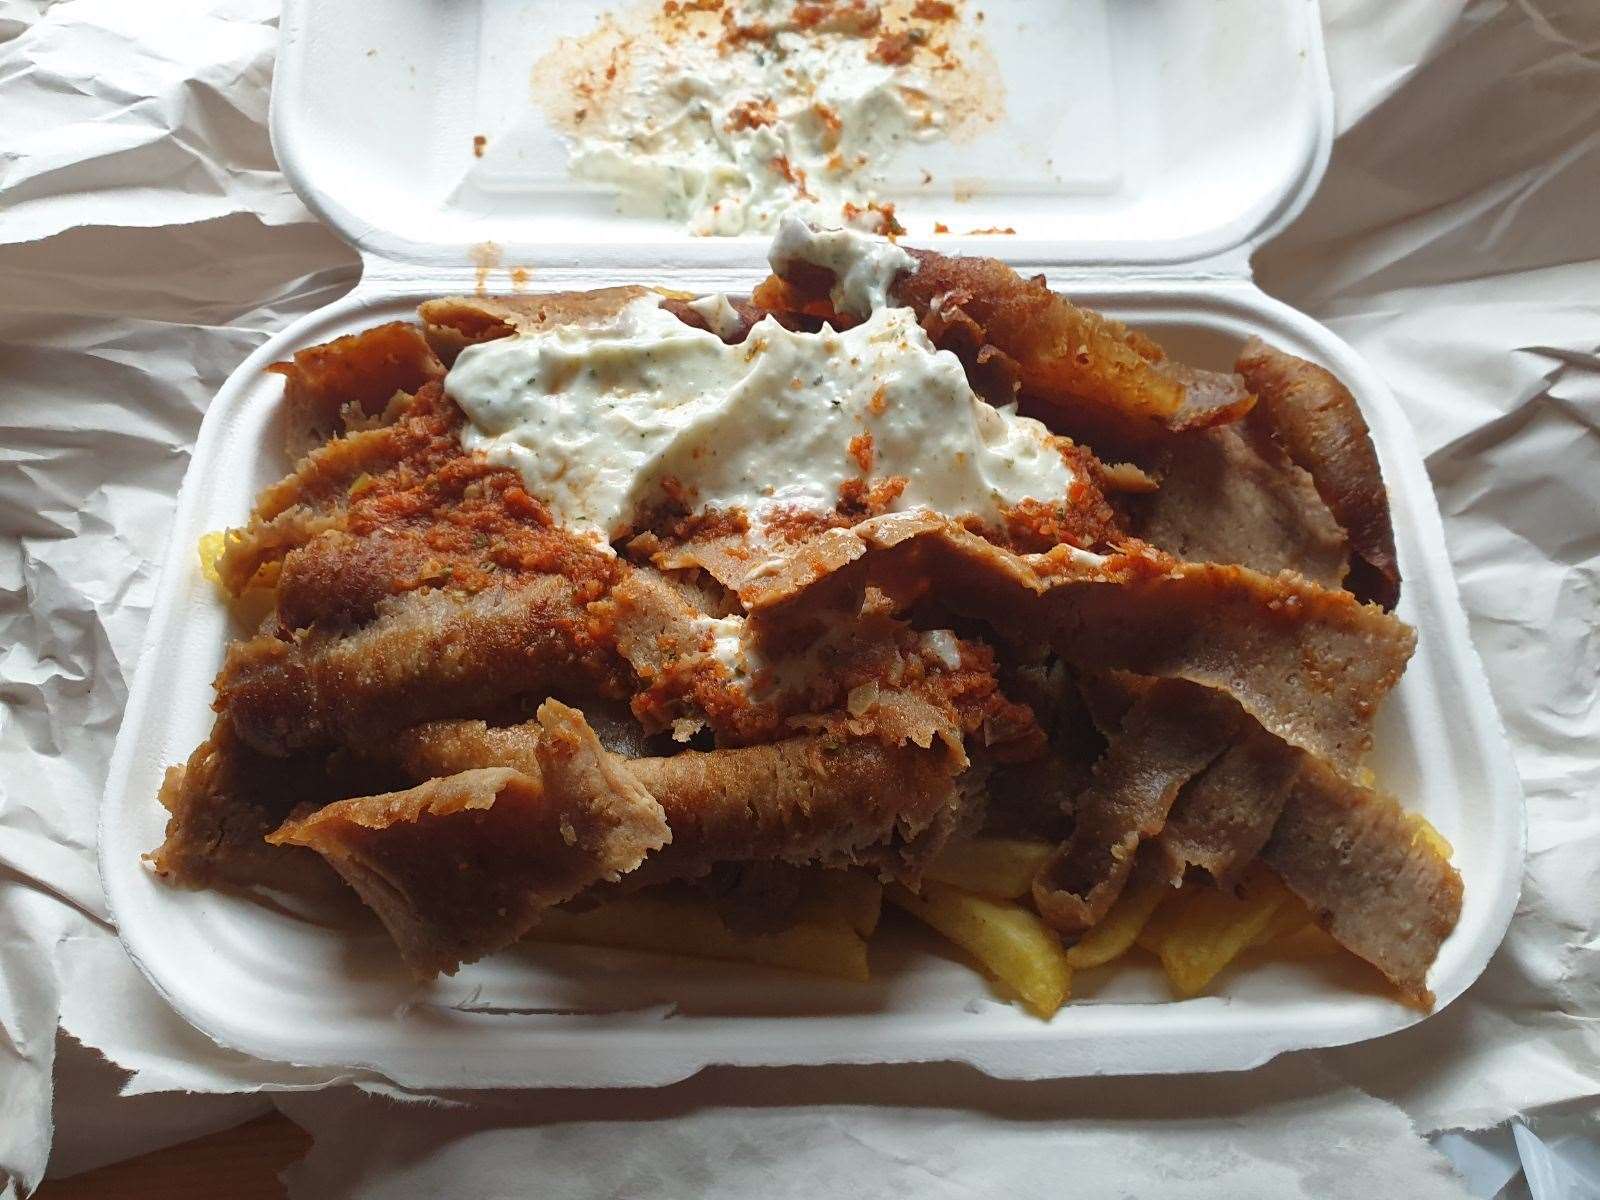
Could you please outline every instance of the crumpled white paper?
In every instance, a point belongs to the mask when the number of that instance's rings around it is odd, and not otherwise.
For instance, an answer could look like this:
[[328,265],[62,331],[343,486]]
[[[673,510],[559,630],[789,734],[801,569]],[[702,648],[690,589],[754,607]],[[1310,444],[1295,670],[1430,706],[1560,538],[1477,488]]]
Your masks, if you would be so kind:
[[1413,1133],[1404,1113],[1339,1082],[1312,1064],[1282,1059],[1254,1072],[1201,1079],[1126,1078],[1030,1083],[993,1080],[965,1067],[939,1066],[796,1068],[747,1072],[718,1067],[668,1089],[477,1096],[471,1108],[436,1113],[339,1090],[286,1097],[280,1107],[309,1130],[341,1130],[286,1173],[291,1196],[424,1200],[454,1194],[498,1196],[694,1196],[706,1200],[848,1196],[947,1198],[1181,1197],[1205,1200],[1270,1197],[1280,1200],[1402,1196],[1410,1200],[1462,1200],[1467,1194],[1444,1160]]
[[[1480,0],[1449,28],[1445,3],[1325,0],[1324,14],[1343,125],[1327,181],[1306,215],[1257,258],[1262,286],[1332,324],[1384,373],[1415,422],[1436,485],[1462,593],[1528,788],[1530,854],[1523,900],[1505,945],[1478,985],[1441,1015],[1374,1046],[1292,1057],[1243,1078],[997,1085],[958,1067],[798,1072],[715,1072],[663,1092],[479,1097],[470,1111],[401,1113],[349,1090],[279,1101],[320,1138],[294,1189],[303,1196],[521,1192],[538,1171],[552,1192],[674,1190],[776,1193],[793,1177],[863,1193],[1035,1191],[1116,1179],[1147,1194],[1168,1164],[1203,1165],[1245,1195],[1458,1195],[1409,1130],[1476,1129],[1529,1113],[1531,1130],[1471,1143],[1501,1184],[1518,1172],[1517,1138],[1527,1146],[1529,1189],[1573,1157],[1600,1096],[1600,878],[1600,579],[1600,222],[1593,219],[1600,188],[1600,14],[1588,0]],[[263,121],[276,26],[272,0],[132,6],[117,0],[0,0],[0,1082],[0,1182],[27,1189],[45,1164],[58,1023],[132,1072],[116,1101],[111,1070],[64,1042],[56,1108],[63,1168],[80,1168],[238,1120],[263,1101],[156,1095],[316,1088],[332,1078],[222,1051],[175,1019],[126,960],[108,926],[93,859],[96,804],[145,620],[173,500],[203,408],[232,367],[273,330],[345,292],[357,275],[352,253],[313,221],[276,173]]]

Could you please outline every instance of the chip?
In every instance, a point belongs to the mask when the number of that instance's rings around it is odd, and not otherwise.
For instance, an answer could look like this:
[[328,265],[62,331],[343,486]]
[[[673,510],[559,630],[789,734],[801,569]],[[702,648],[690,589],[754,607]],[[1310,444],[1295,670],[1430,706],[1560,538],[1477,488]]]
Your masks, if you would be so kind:
[[1067,951],[1068,962],[1076,969],[1086,969],[1103,965],[1120,957],[1135,944],[1144,929],[1163,901],[1179,893],[1154,872],[1141,872],[1136,869],[1123,891],[1104,918]]
[[1030,894],[1034,877],[1053,851],[1055,845],[1044,841],[998,838],[978,838],[947,845],[925,871],[924,878],[951,885],[976,894],[1007,899],[1019,898]]
[[804,918],[777,933],[756,935],[736,933],[727,927],[713,905],[702,897],[664,890],[628,896],[587,911],[548,910],[527,936],[530,940],[630,949],[663,954],[754,963],[860,982],[868,980],[867,943],[843,917]]
[[815,870],[807,881],[805,891],[797,906],[796,915],[799,919],[814,922],[842,921],[863,938],[870,937],[877,927],[881,913],[884,889],[882,883],[863,870]]
[[1292,894],[1276,875],[1259,863],[1250,865],[1233,893],[1205,885],[1187,885],[1160,907],[1138,937],[1138,943],[1157,955],[1175,991],[1186,998],[1200,994],[1224,968],[1270,926]]
[[1045,1019],[1053,1015],[1070,995],[1072,969],[1056,934],[1035,913],[1015,903],[972,894],[945,884],[926,881],[919,896],[898,885],[889,886],[885,897],[965,950],[992,976],[1011,986],[1031,1010]]

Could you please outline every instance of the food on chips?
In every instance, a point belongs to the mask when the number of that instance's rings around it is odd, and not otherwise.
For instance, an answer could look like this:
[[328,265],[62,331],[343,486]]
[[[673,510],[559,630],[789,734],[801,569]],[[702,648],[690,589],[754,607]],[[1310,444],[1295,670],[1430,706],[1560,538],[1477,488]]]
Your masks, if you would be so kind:
[[1239,953],[1315,953],[1327,934],[1380,969],[1408,1001],[1428,1004],[1427,970],[1459,915],[1462,889],[1445,844],[1369,783],[1374,717],[1411,657],[1415,634],[1388,611],[1400,587],[1376,456],[1352,398],[1320,368],[1252,342],[1231,374],[1173,364],[1152,340],[988,259],[958,259],[786,221],[771,255],[776,274],[745,300],[632,288],[504,298],[444,297],[422,304],[419,318],[347,336],[281,363],[291,471],[202,553],[227,595],[270,611],[225,654],[211,735],[161,788],[171,820],[151,865],[173,884],[361,897],[423,979],[531,937],[768,964],[860,980],[884,896],[950,939],[1043,1016],[1065,1002],[1073,974],[1151,947],[1183,996],[1203,990]]

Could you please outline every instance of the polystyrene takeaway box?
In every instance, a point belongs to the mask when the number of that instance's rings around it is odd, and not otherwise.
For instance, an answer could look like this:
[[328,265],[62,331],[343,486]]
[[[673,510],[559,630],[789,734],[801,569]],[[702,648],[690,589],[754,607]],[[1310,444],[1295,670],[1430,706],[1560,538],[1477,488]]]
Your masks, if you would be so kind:
[[[1425,1018],[1387,996],[1364,965],[1340,960],[1263,964],[1229,974],[1216,995],[1176,1003],[1150,964],[1079,975],[1077,999],[1048,1023],[1031,1017],[933,938],[891,921],[874,943],[872,984],[830,983],[771,970],[574,947],[524,946],[418,988],[379,930],[309,921],[236,895],[177,891],[159,884],[138,861],[161,837],[165,817],[155,798],[163,767],[182,760],[209,730],[211,687],[231,627],[229,615],[199,571],[195,547],[203,532],[244,522],[254,492],[284,471],[277,411],[282,382],[263,368],[299,348],[409,313],[420,299],[474,286],[511,289],[505,267],[526,267],[537,290],[651,281],[692,291],[745,290],[764,274],[763,239],[697,239],[668,224],[617,217],[605,192],[574,184],[530,94],[529,68],[553,36],[591,28],[598,5],[289,0],[271,110],[277,155],[300,196],[364,255],[364,277],[352,295],[297,322],[242,363],[210,406],[184,487],[149,634],[110,772],[102,824],[102,873],[120,932],[133,958],[180,1013],[220,1043],[270,1059],[371,1069],[414,1087],[664,1084],[707,1065],[959,1060],[1006,1078],[1242,1069],[1289,1050],[1370,1039]],[[1011,226],[1014,237],[940,238],[941,249],[997,254],[1091,304],[1147,328],[1187,362],[1221,368],[1251,333],[1326,365],[1352,387],[1372,428],[1391,493],[1405,593],[1399,613],[1421,633],[1412,666],[1380,714],[1374,766],[1382,783],[1425,814],[1454,845],[1466,906],[1430,977],[1442,1008],[1474,980],[1503,935],[1517,895],[1523,841],[1520,786],[1457,600],[1434,499],[1410,431],[1380,378],[1326,328],[1258,291],[1249,278],[1249,252],[1302,208],[1325,166],[1331,135],[1331,100],[1314,4],[982,0],[1009,116],[973,145],[909,149],[895,195],[915,239],[940,219],[955,228]]]

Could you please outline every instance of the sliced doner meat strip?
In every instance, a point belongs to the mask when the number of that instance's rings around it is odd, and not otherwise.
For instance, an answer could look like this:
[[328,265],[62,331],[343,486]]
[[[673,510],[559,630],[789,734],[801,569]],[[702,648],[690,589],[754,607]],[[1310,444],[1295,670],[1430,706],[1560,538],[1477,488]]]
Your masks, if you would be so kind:
[[[928,747],[879,735],[869,727],[855,734],[834,721],[836,728],[756,746],[680,753],[667,757],[626,760],[622,768],[660,803],[672,833],[671,843],[654,852],[622,884],[631,889],[669,880],[701,877],[718,863],[774,859],[797,865],[870,865],[907,878],[938,848],[928,835],[950,828],[949,810],[963,801],[956,782],[966,763],[953,730]],[[368,754],[416,779],[485,767],[524,768],[537,757],[544,734],[533,724],[493,728],[476,721],[445,721],[419,726],[368,750]]]
[[1337,942],[1379,968],[1413,1003],[1429,1008],[1433,1000],[1425,985],[1426,973],[1459,917],[1463,883],[1449,860],[1449,850],[1420,817],[1404,811],[1394,799],[1343,778],[1311,757],[1248,723],[1232,745],[1178,794],[1160,834],[1143,845],[1136,869],[1176,885],[1189,865],[1203,868],[1219,888],[1231,887],[1257,856],[1305,902]]
[[539,709],[537,738],[520,766],[473,769],[433,779],[407,790],[341,801],[279,828],[268,840],[274,844],[306,847],[320,854],[381,918],[411,970],[421,978],[448,972],[516,941],[536,922],[541,911],[598,883],[619,879],[671,838],[660,804],[623,768],[623,760],[602,748],[578,711],[550,700]]
[[1271,574],[1288,568],[1330,589],[1342,586],[1349,568],[1349,546],[1345,535],[1303,469],[1295,465],[1269,436],[1243,424],[1198,432],[1167,451],[1156,469],[1160,487],[1127,503],[1132,515],[1130,532],[1183,561],[1233,563]]
[[354,746],[428,719],[490,712],[511,697],[576,687],[595,694],[625,696],[625,666],[592,636],[581,586],[559,575],[513,578],[470,595],[441,590],[413,591],[381,602],[374,621],[345,636],[301,629],[285,637],[263,636],[232,644],[217,682],[216,709],[229,715],[241,739],[270,756],[339,743]]
[[1269,838],[1306,757],[1302,753],[1252,723],[1242,730],[1235,741],[1202,773],[1187,784],[1179,794],[1152,848],[1153,857],[1170,883],[1178,885],[1189,866],[1200,867],[1219,888],[1232,887]]
[[1442,944],[1460,918],[1463,884],[1436,835],[1415,815],[1405,812],[1393,798],[1349,782],[1320,763],[1302,756],[1303,766],[1260,857],[1310,907],[1320,923],[1341,944],[1382,971],[1410,1001],[1426,1009],[1434,1003],[1425,978]]
[[273,847],[263,839],[294,813],[306,813],[346,796],[403,786],[407,781],[397,770],[376,764],[344,764],[317,752],[277,757],[262,754],[241,742],[226,715],[218,718],[210,736],[182,764],[168,768],[158,798],[169,813],[163,843],[146,857],[149,864],[164,881],[180,887],[263,887],[298,896],[318,899],[349,895],[347,890],[317,855],[301,847]]
[[832,603],[850,607],[869,584],[907,605],[928,594],[953,610],[985,620],[1004,633],[1048,643],[1066,661],[1083,668],[1186,680],[1227,693],[1265,728],[1351,777],[1371,745],[1371,724],[1378,706],[1400,677],[1415,644],[1415,631],[1385,612],[1286,572],[1273,577],[1232,565],[1183,563],[1145,546],[1103,557],[1063,547],[1044,555],[1018,556],[933,515],[913,513],[877,518],[819,537],[820,553],[793,561],[740,592],[755,621],[776,628]]
[[1042,867],[1033,884],[1033,897],[1040,914],[1054,927],[1065,934],[1082,934],[1101,920],[1123,890],[1143,841],[1160,833],[1179,791],[1224,752],[1245,720],[1237,705],[1216,691],[1176,680],[1161,680],[1136,701],[1094,769],[1088,786],[1074,799],[1075,825],[1071,836]]
[[413,393],[424,384],[442,378],[445,367],[430,348],[421,331],[411,322],[397,320],[296,352],[290,361],[277,363],[267,369],[284,376],[285,446],[291,457],[297,457],[344,430],[347,412],[376,417],[397,392]]
[[1246,344],[1235,365],[1261,400],[1253,421],[1266,424],[1296,464],[1308,471],[1320,496],[1349,537],[1354,559],[1347,586],[1359,597],[1392,609],[1399,599],[1401,581],[1396,556],[1388,496],[1370,433],[1354,396],[1334,375],[1317,365],[1269,346],[1257,337]]

